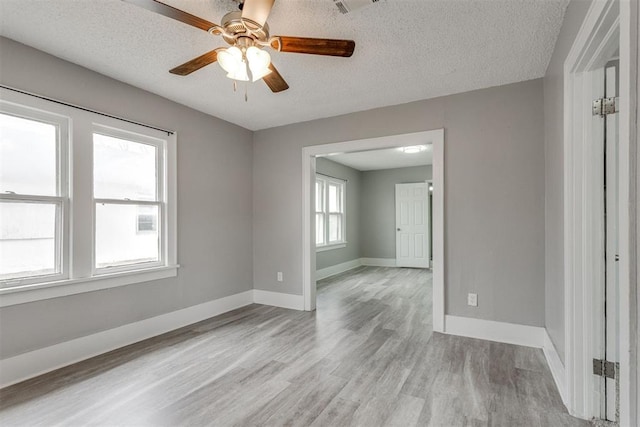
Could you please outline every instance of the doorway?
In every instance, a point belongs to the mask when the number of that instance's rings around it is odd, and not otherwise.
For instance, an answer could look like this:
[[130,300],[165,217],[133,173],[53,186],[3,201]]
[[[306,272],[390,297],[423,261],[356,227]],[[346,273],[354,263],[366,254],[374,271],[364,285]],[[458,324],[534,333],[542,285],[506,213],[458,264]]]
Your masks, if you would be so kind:
[[630,226],[628,214],[629,188],[629,168],[622,160],[629,157],[629,126],[622,117],[625,105],[629,105],[629,79],[619,77],[616,57],[625,50],[620,50],[621,36],[620,3],[612,0],[592,3],[565,63],[564,214],[565,314],[567,406],[571,414],[586,419],[594,419],[601,423],[618,422],[622,425],[632,425],[629,397],[633,395],[630,380],[633,362],[629,358],[630,339],[629,294],[629,252]]
[[315,310],[316,288],[315,230],[312,226],[315,222],[315,211],[312,197],[315,193],[316,157],[331,154],[401,147],[414,144],[408,142],[418,139],[433,146],[433,267],[433,329],[440,332],[444,331],[444,145],[444,129],[430,131],[335,143],[304,147],[302,155],[303,185],[303,240],[302,244],[303,260],[303,294],[305,310]]

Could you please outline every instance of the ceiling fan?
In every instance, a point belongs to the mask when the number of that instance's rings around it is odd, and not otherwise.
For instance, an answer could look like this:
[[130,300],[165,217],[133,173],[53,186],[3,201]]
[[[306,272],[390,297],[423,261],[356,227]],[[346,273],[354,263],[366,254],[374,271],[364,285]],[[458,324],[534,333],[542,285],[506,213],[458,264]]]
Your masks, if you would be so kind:
[[275,0],[233,0],[239,3],[239,10],[230,12],[223,16],[221,26],[173,7],[157,0],[122,0],[206,31],[212,35],[221,36],[231,47],[217,48],[170,70],[173,74],[185,76],[205,66],[217,61],[231,79],[239,81],[255,81],[262,79],[273,92],[280,92],[290,88],[286,82],[271,62],[269,53],[262,48],[268,47],[280,52],[301,53],[345,57],[349,57],[354,53],[355,42],[351,40],[344,40],[279,36],[270,36],[267,19]]

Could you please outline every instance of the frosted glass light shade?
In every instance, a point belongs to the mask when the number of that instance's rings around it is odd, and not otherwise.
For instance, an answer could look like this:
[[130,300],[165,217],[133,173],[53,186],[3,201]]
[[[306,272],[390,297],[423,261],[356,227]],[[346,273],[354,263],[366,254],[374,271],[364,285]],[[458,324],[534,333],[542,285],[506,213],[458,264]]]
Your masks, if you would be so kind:
[[241,50],[235,46],[219,51],[217,57],[218,63],[227,73],[228,78],[241,81],[249,81],[249,69],[251,72],[251,80],[254,82],[271,73],[269,68],[270,62],[270,55],[265,51],[254,46],[250,46],[246,51],[244,58]]
[[242,53],[239,48],[235,47],[231,47],[220,51],[217,55],[217,60],[221,67],[228,73],[232,74],[239,68],[243,65],[242,57]]
[[258,80],[271,73],[271,70],[268,68],[270,63],[270,55],[265,51],[258,48],[254,46],[252,46],[247,49],[246,53],[246,57],[252,74],[252,81],[254,82]]
[[227,73],[227,77],[234,80],[243,81],[249,81],[249,78],[246,69],[247,68],[243,66],[232,72]]

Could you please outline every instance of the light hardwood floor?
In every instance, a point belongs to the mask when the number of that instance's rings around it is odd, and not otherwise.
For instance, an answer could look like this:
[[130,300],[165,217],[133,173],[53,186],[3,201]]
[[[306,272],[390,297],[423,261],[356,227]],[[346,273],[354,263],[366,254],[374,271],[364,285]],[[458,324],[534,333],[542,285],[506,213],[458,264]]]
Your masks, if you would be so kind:
[[64,368],[0,391],[0,426],[24,425],[137,425],[172,426],[184,425],[249,426],[255,425],[396,426],[424,425],[439,426],[560,426],[589,425],[566,414],[541,350],[431,333],[431,275],[426,270],[365,267],[319,282],[317,311],[311,313],[254,305]]

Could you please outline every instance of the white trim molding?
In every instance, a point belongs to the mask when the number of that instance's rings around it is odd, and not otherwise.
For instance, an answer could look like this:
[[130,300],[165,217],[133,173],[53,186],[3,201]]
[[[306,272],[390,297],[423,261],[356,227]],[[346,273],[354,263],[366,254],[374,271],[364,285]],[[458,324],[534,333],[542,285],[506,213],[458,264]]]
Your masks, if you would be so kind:
[[593,123],[590,108],[595,80],[594,76],[617,51],[620,59],[620,83],[619,172],[619,199],[618,220],[620,261],[618,265],[620,305],[618,316],[620,368],[620,426],[637,425],[637,416],[631,406],[630,398],[635,395],[635,386],[631,379],[638,362],[630,359],[632,341],[630,328],[632,324],[630,315],[632,304],[630,296],[636,284],[631,280],[631,224],[629,216],[630,204],[631,163],[637,141],[631,140],[636,127],[632,114],[635,102],[631,94],[635,82],[631,77],[632,37],[638,29],[631,26],[631,1],[602,0],[592,2],[564,65],[564,303],[567,409],[571,415],[585,419],[600,418],[599,399],[594,393],[592,362],[597,345],[597,328],[603,326],[594,320],[600,317],[597,293],[601,245],[601,224],[598,207],[601,184],[594,175],[594,166],[599,163],[600,150],[594,148]]
[[539,327],[501,322],[450,315],[445,315],[445,333],[460,336],[529,347],[542,348],[544,343],[545,328]]
[[0,388],[5,387],[128,345],[172,331],[225,313],[254,303],[304,311],[304,305],[302,296],[253,289],[243,292],[207,302],[115,328],[0,360]]
[[316,247],[316,252],[321,252],[330,251],[332,250],[346,248],[347,244],[346,240],[343,242],[329,245],[319,246]]
[[9,288],[0,289],[0,307],[4,307],[48,299],[128,285],[158,280],[177,276],[179,265],[173,266],[163,266],[102,275],[79,279],[69,279],[59,282],[41,283]]
[[5,387],[28,379],[119,348],[204,320],[253,303],[254,299],[254,290],[243,292],[140,321],[36,350],[5,359],[0,360],[0,387]]
[[253,303],[279,307],[296,310],[304,310],[304,301],[302,295],[298,295],[254,289],[253,292]]
[[327,267],[322,269],[316,270],[316,280],[321,280],[359,267],[363,265],[360,258],[348,261]]
[[445,319],[444,314],[444,165],[444,128],[426,131],[334,143],[316,145],[303,147],[302,152],[302,225],[302,269],[303,273],[302,294],[304,310],[310,311],[315,309],[316,297],[316,268],[315,245],[312,227],[314,212],[312,208],[312,201],[315,188],[316,156],[329,154],[400,147],[409,145],[409,141],[421,140],[426,144],[433,144],[433,226],[433,330],[437,332],[443,332]]
[[361,258],[361,264],[366,266],[389,267],[396,267],[396,258]]
[[543,346],[542,348],[555,383],[562,399],[563,403],[567,406],[567,392],[566,371],[563,363],[546,329],[545,329]]

